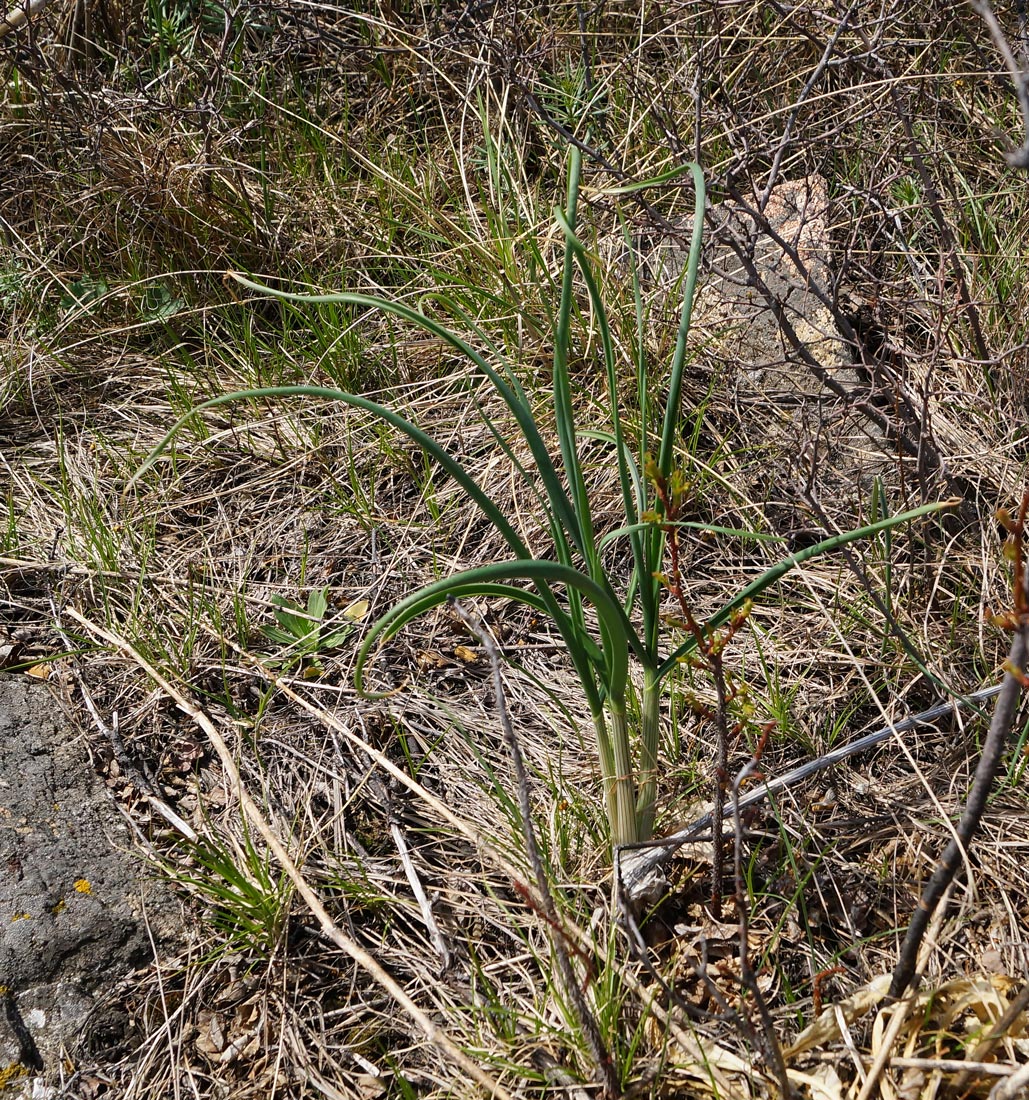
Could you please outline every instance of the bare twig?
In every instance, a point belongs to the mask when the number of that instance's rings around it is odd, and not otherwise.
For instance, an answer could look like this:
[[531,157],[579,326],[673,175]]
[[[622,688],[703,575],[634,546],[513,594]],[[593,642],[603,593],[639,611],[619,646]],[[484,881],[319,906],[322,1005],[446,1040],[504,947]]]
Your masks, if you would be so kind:
[[1008,1065],[958,1059],[907,1057],[898,1056],[890,1059],[890,1067],[895,1068],[908,1068],[923,1069],[928,1071],[951,1072],[962,1071],[962,1076],[966,1073],[970,1077],[976,1074],[997,1077],[1007,1077],[1016,1072]]
[[435,918],[431,902],[426,893],[410,854],[405,835],[398,816],[394,811],[388,792],[384,792],[388,813],[390,830],[408,881],[416,900],[431,943],[441,960],[441,975],[446,973],[451,967],[453,963],[452,955]]
[[[614,867],[615,875],[614,884],[615,908],[632,957],[638,961],[656,987],[661,989],[667,998],[669,1005],[673,1005],[687,1018],[697,1021],[710,1019],[713,1014],[685,1001],[672,984],[668,983],[651,961],[648,949],[636,918],[635,909],[626,895],[618,859]],[[704,967],[695,964],[693,970],[696,977],[721,996]],[[732,1022],[739,1022],[746,1028],[749,1023],[745,1016],[736,1013],[723,1002],[721,1006],[725,1017]]]
[[[970,706],[999,694],[1002,689],[996,685],[944,703],[882,728],[841,746],[780,776],[765,781],[762,785],[740,798],[740,809],[746,808],[782,790],[793,787],[812,775],[841,761],[877,746],[894,735],[931,722],[951,712],[959,705]],[[626,860],[622,873],[629,898],[635,898],[638,884],[644,881],[650,872],[668,861],[684,845],[704,834],[712,827],[712,814],[705,814],[687,827],[667,837],[635,845],[622,845],[618,853],[638,852],[632,860]]]
[[[910,1015],[915,1008],[918,998],[913,994],[885,1009],[892,1013],[879,1044],[879,1049],[862,1084],[856,1100],[870,1100],[881,1094],[879,1082],[889,1063],[894,1044]],[[921,975],[935,946],[943,920],[944,909],[940,908],[933,917],[929,931],[916,960],[916,973]]]
[[[905,105],[898,90],[894,72],[882,59],[864,26],[857,24],[856,29],[861,38],[868,57],[876,62],[875,76],[886,76],[888,95],[905,135],[912,164],[917,174],[940,239],[941,257],[949,261],[961,305],[961,311],[968,322],[977,357],[984,363],[991,359],[980,321],[978,308],[970,292],[951,221],[945,215],[939,194],[927,165],[912,122],[911,113]],[[935,470],[946,477],[945,468],[935,453],[935,448],[930,448],[925,457]]]
[[[926,658],[921,654],[890,608],[872,583],[860,557],[854,553],[850,546],[844,545],[840,549],[846,563],[878,611],[882,614],[890,632],[899,642],[905,653],[937,690],[941,694],[947,691],[947,687],[939,677],[929,669]],[[809,483],[802,492],[803,498],[827,531],[839,531],[838,525],[832,523]]]
[[[435,795],[354,730],[334,712],[316,704],[298,693],[290,682],[277,671],[268,668],[235,642],[214,631],[209,631],[210,635],[229,647],[258,675],[272,685],[303,712],[328,730],[332,736],[340,735],[355,749],[370,759],[400,785],[417,797],[477,850],[487,854],[494,867],[512,879],[517,879],[520,870],[492,845],[488,845],[482,833]],[[534,897],[530,903],[538,904]]]
[[[114,719],[109,725],[101,715],[84,677],[79,659],[72,657],[72,674],[78,686],[80,696],[95,725],[107,738],[122,775],[139,790],[153,809],[157,812],[177,831],[188,840],[195,843],[200,839],[198,833],[158,795],[156,787],[128,755]],[[75,653],[77,648],[64,630],[60,620],[60,613],[52,593],[49,599],[55,629],[70,653]]]
[[[781,333],[795,354],[821,385],[851,408],[855,409],[907,455],[917,457],[924,450],[921,443],[868,399],[857,397],[814,355],[810,347],[799,335],[788,313],[786,306],[760,272],[753,256],[752,243],[718,225],[716,229],[732,250],[746,275],[748,285],[755,288],[772,314]],[[859,353],[862,364],[874,371],[875,364],[868,356],[862,340],[819,280],[813,276],[794,244],[772,226],[767,216],[748,201],[733,181],[727,181],[726,190],[742,213],[753,220],[755,231],[762,233],[782,249],[793,265],[806,290],[828,309],[844,341]],[[937,469],[943,467],[934,451],[930,460]],[[905,407],[911,404],[904,398]]]
[[479,621],[452,595],[448,600],[450,606],[483,647],[490,663],[496,704],[505,740],[511,755],[524,840],[536,887],[543,906],[543,915],[554,934],[551,941],[565,993],[578,1016],[606,1096],[614,1097],[622,1094],[610,1055],[605,1046],[597,1021],[590,1008],[572,966],[557,908],[539,849],[532,819],[528,779],[521,750],[507,707],[500,666],[500,657],[492,638]]
[[840,38],[849,25],[852,16],[858,5],[855,0],[839,20],[833,34],[825,47],[821,58],[808,79],[792,107],[774,156],[772,165],[758,204],[761,211],[765,210],[779,175],[783,158],[792,139],[801,109],[814,88],[822,79],[832,59]]
[[710,653],[709,663],[716,690],[716,710],[714,716],[717,755],[713,788],[712,827],[712,887],[711,900],[713,916],[717,920],[721,919],[725,853],[722,838],[729,753],[727,716],[728,698],[724,666],[720,653]]
[[770,730],[764,734],[750,759],[737,774],[732,785],[734,849],[734,879],[739,931],[739,954],[741,983],[745,991],[750,993],[756,1005],[761,1026],[758,1034],[765,1059],[777,1078],[782,1097],[787,1099],[794,1095],[787,1072],[781,1046],[775,1033],[773,1022],[767,1005],[758,985],[756,975],[751,965],[749,953],[749,900],[743,873],[743,831],[740,802],[740,788],[746,780],[756,775]]
[[1019,64],[988,0],[971,0],[971,6],[984,21],[1012,79],[1022,116],[1025,133],[1025,141],[1020,147],[1006,153],[1005,158],[1012,167],[1029,171],[1029,76]]
[[953,838],[948,844],[923,892],[908,929],[891,982],[890,997],[899,998],[906,992],[914,977],[919,947],[937,905],[954,878],[982,818],[1007,739],[1015,719],[1025,678],[1026,661],[1029,650],[1029,595],[1026,588],[1023,544],[1029,497],[1028,489],[1023,496],[1018,518],[1011,530],[1014,553],[1014,636],[1009,656],[1004,666],[1005,675],[971,789]]
[[711,907],[715,919],[721,920],[725,854],[722,834],[728,778],[729,734],[729,705],[736,694],[729,689],[723,657],[724,647],[746,620],[748,612],[743,610],[729,622],[721,633],[706,631],[695,618],[684,591],[679,544],[679,529],[675,522],[680,512],[680,499],[662,475],[654,473],[654,487],[666,518],[665,530],[669,562],[667,587],[679,606],[683,627],[689,630],[696,643],[696,663],[711,675],[716,691],[716,704],[713,710],[696,702],[693,707],[713,725],[716,736],[716,757],[713,790],[712,827],[712,876]]
[[998,1082],[991,1090],[988,1100],[1016,1100],[1020,1097],[1024,1097],[1026,1088],[1029,1084],[1029,1064],[1024,1064],[1012,1075]]

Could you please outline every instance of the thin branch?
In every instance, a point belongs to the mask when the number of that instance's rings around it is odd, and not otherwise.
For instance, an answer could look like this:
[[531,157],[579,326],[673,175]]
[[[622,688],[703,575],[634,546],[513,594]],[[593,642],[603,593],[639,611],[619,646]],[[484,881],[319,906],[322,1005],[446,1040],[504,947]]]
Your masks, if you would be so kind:
[[[847,406],[858,411],[888,439],[912,458],[922,453],[921,442],[899,426],[867,398],[858,397],[846,386],[815,356],[806,342],[798,334],[784,303],[769,285],[759,270],[752,254],[749,240],[742,240],[733,232],[725,232],[722,238],[732,250],[746,275],[748,284],[760,294],[785,340],[819,383]],[[745,199],[742,193],[731,181],[727,181],[726,190],[742,213],[753,220],[756,230],[767,236],[789,257],[806,290],[828,309],[844,341],[861,355],[863,364],[874,370],[875,363],[868,361],[863,344],[853,327],[819,281],[813,277],[794,244],[771,225],[768,218]],[[934,451],[930,457],[936,468],[943,467]],[[911,405],[905,395],[899,395],[907,409]]]
[[776,1075],[783,1099],[788,1100],[794,1095],[787,1072],[781,1046],[775,1033],[773,1022],[766,1002],[761,992],[750,961],[749,946],[749,901],[743,873],[743,830],[740,803],[740,788],[747,779],[755,776],[768,738],[769,731],[764,734],[750,759],[737,774],[732,785],[734,849],[734,881],[739,930],[739,954],[741,985],[754,999],[761,1025],[758,1033],[766,1062]]
[[968,1060],[970,1064],[966,1065],[948,1088],[946,1096],[961,1097],[974,1076],[978,1073],[989,1072],[978,1068],[992,1053],[995,1046],[1006,1036],[1009,1029],[1029,1006],[1029,982],[1026,982],[1001,1016],[974,1048]]
[[1014,616],[1017,622],[1009,656],[1004,666],[1005,674],[970,792],[953,837],[948,844],[923,892],[908,929],[892,979],[889,995],[896,1000],[903,996],[915,975],[919,947],[935,909],[954,878],[982,818],[995,776],[1000,766],[1004,748],[1017,713],[1022,689],[1026,682],[1025,670],[1029,645],[1029,604],[1024,566],[1024,537],[1029,495],[1028,489],[1023,496],[1018,519],[1010,531],[1014,547]]
[[[107,738],[122,776],[137,787],[152,808],[157,812],[177,831],[189,841],[195,843],[200,839],[196,831],[159,796],[156,788],[141,768],[130,758],[117,728],[116,719],[109,725],[101,715],[86,681],[79,658],[74,655],[71,660],[71,671],[86,709],[97,727]],[[61,615],[52,592],[49,598],[54,628],[70,654],[75,654],[78,648],[64,630],[61,621]]]
[[840,37],[848,27],[852,16],[858,5],[857,0],[854,1],[839,21],[833,34],[823,50],[822,56],[793,105],[774,156],[765,186],[759,199],[759,209],[764,212],[778,178],[784,156],[792,138],[801,109],[815,86],[823,77],[831,61]]
[[1029,170],[1029,75],[1021,68],[999,23],[988,0],[971,0],[971,6],[984,21],[1012,79],[1022,116],[1026,136],[1023,144],[1018,148],[1006,153],[1005,158],[1010,166],[1023,170]]
[[910,1068],[944,1073],[961,1071],[962,1075],[966,1074],[970,1078],[975,1075],[998,1077],[1009,1077],[1016,1071],[1009,1065],[959,1059],[896,1056],[890,1059],[890,1067],[903,1069]]
[[[878,1050],[865,1075],[857,1100],[869,1100],[882,1095],[880,1081],[892,1057],[891,1053],[910,1016],[918,1008],[918,997],[910,996],[886,1008],[892,1013],[879,1041]],[[921,975],[936,945],[943,922],[944,908],[941,907],[932,919],[928,935],[916,960],[917,973]]]
[[[936,187],[915,134],[910,112],[905,106],[897,89],[895,74],[881,58],[863,26],[857,23],[856,30],[861,38],[868,56],[876,61],[879,67],[875,74],[884,76],[887,81],[887,92],[905,135],[912,164],[918,176],[940,238],[941,260],[945,257],[949,260],[963,313],[967,319],[978,359],[983,362],[989,361],[990,357],[976,305],[971,296],[951,222],[946,216]],[[940,474],[946,478],[945,466],[941,465],[937,455],[930,453],[929,460]]]
[[404,871],[416,900],[431,943],[441,961],[440,978],[453,966],[453,958],[436,920],[430,900],[426,893],[413,861],[401,823],[399,815],[395,811],[388,792],[383,783],[382,790],[387,808],[390,831],[397,849]]
[[711,902],[713,915],[716,920],[722,920],[722,895],[725,855],[722,836],[725,807],[726,784],[728,777],[729,734],[727,716],[728,698],[722,654],[711,651],[708,655],[710,669],[715,686],[717,699],[714,722],[716,734],[716,748],[715,781],[713,787],[712,826],[712,885]]
[[[971,706],[999,694],[1001,687],[992,686],[938,705],[856,739],[794,769],[785,774],[766,781],[740,799],[740,809],[746,808],[780,791],[795,786],[810,776],[846,759],[875,747],[897,734],[934,721],[953,711],[956,706]],[[618,850],[626,891],[630,899],[637,896],[639,887],[650,873],[673,857],[679,848],[707,832],[712,826],[712,814],[704,814],[689,826],[667,837],[633,845],[623,845]]]
[[1012,1075],[994,1085],[989,1095],[989,1100],[1017,1100],[1025,1095],[1025,1090],[1029,1085],[1029,1064],[1024,1064]]
[[[899,642],[905,653],[940,694],[949,690],[943,680],[929,669],[927,662],[871,581],[861,559],[855,554],[850,546],[844,545],[840,549],[846,563],[877,610],[882,614],[890,632]],[[838,526],[831,521],[809,483],[802,492],[802,497],[827,531],[839,530]]]

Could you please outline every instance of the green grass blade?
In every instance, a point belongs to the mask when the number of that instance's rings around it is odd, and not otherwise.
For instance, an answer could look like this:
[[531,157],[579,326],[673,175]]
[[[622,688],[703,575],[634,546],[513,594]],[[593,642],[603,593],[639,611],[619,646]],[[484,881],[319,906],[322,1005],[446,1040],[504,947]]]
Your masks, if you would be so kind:
[[695,191],[695,197],[691,247],[689,252],[677,340],[670,371],[667,400],[658,459],[658,467],[661,474],[667,478],[671,472],[678,426],[682,417],[680,404],[687,340],[690,327],[701,255],[706,197],[706,187],[703,173],[699,165],[691,162],[689,168],[693,176]]
[[686,173],[693,170],[695,166],[690,163],[685,165],[680,165],[643,181],[599,189],[596,193],[601,195],[613,197],[630,195],[649,189],[671,183]]
[[[695,196],[691,246],[687,262],[686,273],[676,344],[671,365],[657,463],[659,474],[667,480],[671,473],[674,460],[675,445],[682,419],[682,384],[691,319],[701,256],[706,198],[706,187],[703,173],[699,165],[693,162],[687,166],[693,177]],[[647,540],[647,560],[656,564],[653,571],[657,572],[664,557],[665,534],[660,527],[656,527]],[[653,578],[645,602],[656,610],[660,603],[660,583]],[[656,644],[657,632],[656,620],[650,623],[652,644]],[[656,506],[659,513],[661,509],[659,501]]]
[[[671,523],[664,522],[662,526],[683,529],[689,529],[737,538],[765,542],[786,542],[785,537],[766,533],[726,527],[695,521],[675,521]],[[641,530],[648,529],[654,525],[650,520],[638,523],[624,526],[607,533],[598,544],[602,550],[611,542]]]
[[[571,317],[575,307],[573,291],[574,268],[572,243],[566,234],[562,273],[562,284],[554,346],[552,387],[555,420],[564,471],[574,505],[573,528],[569,529],[589,565],[591,574],[595,574],[596,560],[590,502],[577,452],[577,439],[568,365],[571,341]],[[573,145],[569,155],[567,211],[556,213],[560,223],[575,226],[582,153]]]
[[[619,406],[615,349],[607,313],[585,246],[577,237],[571,224],[559,211],[557,218],[565,234],[566,244],[571,250],[582,273],[593,308],[599,330],[604,357],[610,407],[611,434],[614,443],[625,516],[630,517],[636,514],[636,503],[632,476],[627,462]],[[634,562],[638,571],[642,571],[649,565],[644,561],[642,540],[633,538]],[[595,568],[601,568],[598,560]]]
[[[481,580],[468,584],[462,582],[459,574],[449,579],[450,584],[443,592],[431,594],[417,610],[410,608],[404,622],[409,622],[451,598],[506,599],[531,607],[545,614],[553,620],[566,644],[570,637],[576,642],[568,650],[577,677],[582,685],[591,713],[595,718],[603,710],[603,693],[597,673],[604,665],[603,652],[592,637],[579,631],[570,618],[562,612],[552,595],[500,583],[486,583]],[[362,697],[374,700],[392,694],[371,692],[365,686],[365,671],[375,638],[366,638],[359,651],[355,677],[355,686]],[[430,585],[413,593],[409,599],[413,604],[426,594],[426,590],[436,586]],[[401,629],[404,623],[391,623],[383,642]],[[382,636],[382,630],[377,630],[376,637]],[[379,620],[373,630],[383,623]]]

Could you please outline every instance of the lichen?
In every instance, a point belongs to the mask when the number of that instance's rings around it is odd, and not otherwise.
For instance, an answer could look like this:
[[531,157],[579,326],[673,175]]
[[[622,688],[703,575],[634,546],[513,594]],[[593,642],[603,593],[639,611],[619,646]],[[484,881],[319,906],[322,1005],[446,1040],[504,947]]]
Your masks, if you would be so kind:
[[13,1061],[0,1069],[0,1091],[4,1091],[10,1083],[28,1074],[27,1068],[20,1063]]

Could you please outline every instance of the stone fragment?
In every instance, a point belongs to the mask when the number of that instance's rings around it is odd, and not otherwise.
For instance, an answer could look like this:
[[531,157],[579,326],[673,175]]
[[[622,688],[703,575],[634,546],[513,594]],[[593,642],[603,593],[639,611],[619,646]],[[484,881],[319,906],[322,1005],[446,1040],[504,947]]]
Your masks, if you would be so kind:
[[[720,352],[732,358],[749,376],[750,383],[760,390],[814,393],[820,388],[807,369],[787,364],[791,348],[762,292],[750,284],[746,267],[725,240],[726,233],[746,242],[754,235],[753,220],[729,202],[714,207],[715,230],[706,232],[707,270],[702,277],[693,312],[694,333],[715,341]],[[764,212],[773,231],[793,248],[806,269],[806,279],[789,255],[770,235],[757,233],[753,254],[754,266],[782,306],[785,315],[805,345],[827,369],[844,372],[840,380],[855,382],[849,352],[828,309],[811,289],[811,281],[830,287],[829,207],[825,179],[814,174],[799,181],[783,182],[774,187]],[[684,269],[688,251],[671,239],[663,241],[660,277],[669,286]],[[687,222],[683,233],[693,231]]]
[[133,849],[129,831],[95,774],[86,753],[45,686],[0,677],[0,887],[0,982],[4,1012],[0,1014],[0,1068],[20,1065],[36,1071],[52,1066],[64,1048],[71,1049],[97,995],[153,956],[153,944],[141,918],[144,904],[150,926],[159,938],[172,933],[179,909],[167,892],[151,880]]
[[[794,251],[804,270],[770,234],[756,229],[753,218],[728,201],[712,208],[713,229],[705,231],[705,261],[693,310],[691,345],[702,348],[706,359],[722,364],[739,413],[742,433],[753,444],[811,462],[835,479],[861,481],[882,469],[885,443],[880,432],[823,383],[798,356],[761,289],[753,284],[745,265],[728,242],[733,238],[749,249],[756,270],[774,297],[802,345],[848,395],[865,396],[867,390],[854,364],[852,351],[838,330],[832,313],[812,288],[816,285],[828,294],[833,284],[830,206],[825,179],[815,174],[798,180],[781,182],[773,188],[764,212],[772,231]],[[685,222],[682,237],[664,239],[658,244],[656,270],[659,284],[669,289],[678,284],[689,254],[682,242],[691,234],[691,223]]]

